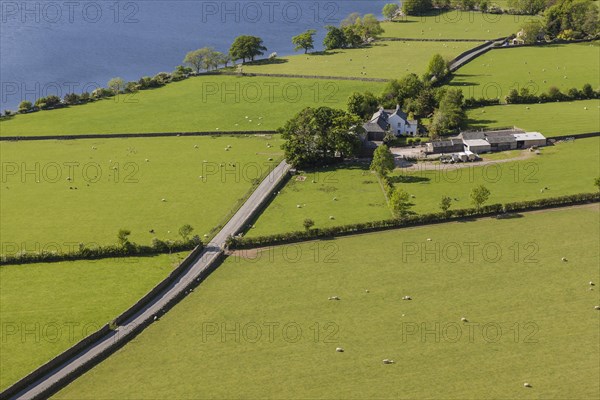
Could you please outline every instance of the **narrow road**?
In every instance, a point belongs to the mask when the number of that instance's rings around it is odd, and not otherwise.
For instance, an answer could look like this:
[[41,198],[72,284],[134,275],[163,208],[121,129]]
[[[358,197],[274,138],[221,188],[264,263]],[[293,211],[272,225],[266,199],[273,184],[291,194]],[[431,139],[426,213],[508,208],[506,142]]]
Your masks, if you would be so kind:
[[98,362],[99,358],[131,339],[136,329],[156,316],[162,314],[161,310],[173,299],[180,295],[196,279],[209,269],[224,251],[224,246],[227,238],[240,232],[257,210],[269,199],[273,191],[289,171],[290,166],[283,160],[260,184],[248,199],[224,227],[205,248],[199,255],[196,261],[178,279],[152,299],[136,314],[131,317],[116,330],[109,333],[89,345],[86,349],[43,376],[15,395],[12,399],[23,399],[46,398],[61,387],[61,382],[80,375],[82,370],[86,370]]
[[485,46],[471,53],[465,55],[453,61],[449,67],[450,71],[454,71],[470,61],[475,58],[486,52],[492,48],[497,44],[502,44],[505,39],[501,39],[503,40],[491,41]]

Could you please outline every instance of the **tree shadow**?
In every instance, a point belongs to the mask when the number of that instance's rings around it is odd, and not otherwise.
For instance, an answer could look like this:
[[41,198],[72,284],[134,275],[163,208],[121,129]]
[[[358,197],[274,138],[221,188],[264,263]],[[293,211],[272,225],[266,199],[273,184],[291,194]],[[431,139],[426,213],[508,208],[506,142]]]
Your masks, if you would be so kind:
[[391,182],[392,183],[413,183],[426,182],[430,181],[430,178],[411,175],[401,175],[397,176],[391,176],[388,178]]
[[504,214],[500,214],[495,217],[498,219],[517,219],[525,217],[521,214],[517,213],[506,213]]
[[308,53],[305,55],[316,56],[329,56],[341,53],[338,51],[318,51],[316,52]]
[[254,66],[265,65],[279,64],[283,64],[289,62],[289,60],[285,58],[278,58],[270,59],[266,58],[268,59],[263,59],[247,62],[242,65]]

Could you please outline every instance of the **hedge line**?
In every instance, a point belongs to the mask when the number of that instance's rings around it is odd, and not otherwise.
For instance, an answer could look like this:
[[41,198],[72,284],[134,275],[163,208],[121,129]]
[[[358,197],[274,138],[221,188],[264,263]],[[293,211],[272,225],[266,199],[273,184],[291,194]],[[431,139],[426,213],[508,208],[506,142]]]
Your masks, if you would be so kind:
[[88,247],[81,242],[77,250],[70,252],[57,252],[51,251],[29,252],[23,251],[13,254],[4,254],[0,256],[0,265],[22,264],[48,262],[70,261],[81,260],[90,260],[94,259],[152,255],[193,250],[197,246],[203,247],[202,242],[198,236],[195,236],[189,240],[164,241],[154,237],[151,245],[141,245],[129,242],[124,246],[111,245],[94,247]]
[[502,204],[495,204],[484,206],[479,209],[474,208],[451,210],[445,213],[433,213],[418,215],[411,215],[401,219],[391,219],[339,226],[327,228],[322,228],[256,237],[228,237],[227,246],[231,249],[241,249],[288,243],[353,234],[365,233],[411,226],[424,225],[463,219],[467,217],[480,216],[487,216],[520,211],[525,211],[587,203],[600,201],[600,193],[586,193],[543,199]]

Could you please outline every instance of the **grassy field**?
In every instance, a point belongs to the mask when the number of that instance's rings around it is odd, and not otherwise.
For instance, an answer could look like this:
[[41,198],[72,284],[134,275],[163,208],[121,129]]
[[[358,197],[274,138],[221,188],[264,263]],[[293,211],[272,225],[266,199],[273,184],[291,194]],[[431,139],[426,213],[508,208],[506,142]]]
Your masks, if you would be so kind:
[[[529,158],[479,167],[475,164],[469,164],[467,168],[451,170],[441,164],[434,170],[420,170],[409,172],[397,169],[391,175],[393,182],[415,196],[411,201],[414,205],[413,210],[418,213],[437,212],[441,197],[447,195],[455,199],[452,208],[471,208],[469,196],[472,187],[484,183],[492,193],[488,203],[501,203],[594,191],[593,178],[600,175],[600,138],[591,138],[544,148],[539,156],[526,152]],[[254,236],[302,230],[305,217],[313,219],[317,228],[386,219],[391,217],[380,186],[366,165],[363,169],[340,167],[322,172],[317,176],[323,180],[332,180],[329,184],[318,181],[313,185],[310,174],[304,182],[291,181],[258,218],[253,228],[248,231],[247,236]],[[520,156],[523,152],[513,152],[512,157]],[[498,159],[498,155],[491,155],[489,159]],[[539,190],[546,187],[550,188],[542,193]],[[328,216],[335,216],[333,221]]]
[[172,132],[274,130],[304,107],[322,105],[346,109],[346,100],[352,92],[370,90],[379,93],[383,85],[379,83],[280,78],[219,76],[203,76],[169,84],[164,88],[142,91],[132,95],[123,95],[89,104],[63,109],[39,112],[27,115],[18,115],[12,119],[0,122],[0,135],[5,136],[19,135],[23,136],[98,133]]
[[[465,223],[454,223],[275,248],[255,261],[231,257],[197,290],[135,340],[55,396],[59,399],[211,398],[216,399],[249,398],[297,399],[440,398],[482,399],[597,398],[599,394],[599,312],[593,309],[600,302],[597,289],[589,290],[588,281],[598,282],[599,218],[598,206],[527,214],[521,218],[506,220],[488,219]],[[419,246],[427,246],[431,252],[423,258]],[[384,358],[396,360],[396,365],[383,365]],[[470,242],[474,249],[472,258],[465,244]],[[336,294],[341,301],[327,301]],[[400,300],[410,294],[412,301]],[[523,388],[524,381],[533,387]]]
[[487,40],[505,37],[517,32],[522,24],[532,17],[502,14],[487,14],[473,11],[467,12],[452,10],[453,11],[442,12],[422,17],[410,16],[394,22],[387,22],[382,25],[385,31],[383,37],[419,38],[426,39],[478,39]]
[[5,388],[111,320],[140,298],[169,273],[185,254],[174,254],[154,257],[115,259],[6,266],[0,268],[0,322],[2,326],[0,345],[0,390]]
[[69,243],[115,243],[117,231],[122,228],[131,230],[133,242],[150,244],[152,238],[167,239],[178,239],[178,229],[184,224],[191,224],[201,237],[223,221],[241,198],[251,189],[254,180],[269,172],[283,155],[280,147],[282,140],[277,136],[231,136],[110,139],[32,142],[2,142],[0,153],[2,161],[2,178],[0,210],[2,246],[2,254],[14,247],[30,250],[49,249],[56,244],[63,251]]
[[468,124],[472,128],[516,126],[529,131],[539,131],[547,137],[600,131],[600,100],[587,100],[585,101],[563,102],[558,103],[503,105],[478,108],[467,110]]
[[[338,50],[323,53],[305,54],[280,58],[274,63],[247,65],[243,67],[243,72],[266,73],[295,74],[322,76],[357,77],[395,79],[412,72],[421,75],[425,72],[429,61],[434,53],[439,53],[447,59],[451,59],[463,52],[477,45],[477,43],[470,42],[400,42],[389,41],[375,43],[369,48]],[[370,88],[374,93],[379,94],[380,89]]]
[[474,186],[484,184],[491,192],[488,204],[538,199],[598,190],[593,185],[594,178],[600,176],[600,138],[587,138],[543,148],[540,155],[526,152],[530,157],[522,160],[495,164],[479,167],[474,163],[465,168],[452,170],[441,165],[437,171],[425,170],[409,173],[396,170],[392,175],[394,182],[416,197],[411,201],[415,204],[413,211],[420,213],[439,211],[439,203],[442,196],[449,196],[454,199],[452,208],[471,208],[469,193]]
[[[324,169],[314,172],[301,173],[298,178],[292,178],[254,224],[254,228],[250,229],[246,235],[255,236],[303,229],[303,221],[307,218],[313,219],[316,227],[325,227],[343,224],[363,222],[390,218],[391,214],[388,210],[381,186],[376,177],[368,169],[369,165],[352,165],[341,168],[334,168]],[[307,178],[301,182],[302,177]]]
[[527,47],[497,50],[490,51],[461,68],[456,72],[450,85],[461,87],[465,97],[471,97],[500,98],[502,102],[512,89],[519,89],[526,87],[533,93],[540,94],[546,92],[553,85],[565,92],[574,87],[580,89],[588,82],[596,90],[600,85],[600,42],[574,44],[561,44],[538,47]]

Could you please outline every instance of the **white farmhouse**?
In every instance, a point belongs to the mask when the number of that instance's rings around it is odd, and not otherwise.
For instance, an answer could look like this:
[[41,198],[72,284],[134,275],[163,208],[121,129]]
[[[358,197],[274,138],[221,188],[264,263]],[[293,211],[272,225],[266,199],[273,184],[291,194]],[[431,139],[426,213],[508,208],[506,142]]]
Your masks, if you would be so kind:
[[388,122],[390,125],[390,131],[396,135],[415,136],[418,132],[418,122],[415,120],[409,120],[406,114],[397,106],[393,113],[388,117]]

